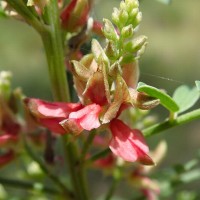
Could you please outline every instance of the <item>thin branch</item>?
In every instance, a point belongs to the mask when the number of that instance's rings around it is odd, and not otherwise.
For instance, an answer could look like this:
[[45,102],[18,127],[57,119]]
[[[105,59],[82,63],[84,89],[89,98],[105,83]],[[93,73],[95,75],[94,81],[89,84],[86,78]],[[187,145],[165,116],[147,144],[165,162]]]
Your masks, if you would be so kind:
[[195,120],[200,119],[200,109],[199,109],[192,111],[182,115],[178,117],[172,121],[168,119],[165,121],[161,123],[157,124],[145,129],[142,131],[145,137],[148,137],[161,132],[171,128],[177,126],[188,123]]
[[[36,185],[41,183],[34,182],[20,181],[22,180],[9,179],[1,177],[0,178],[0,183],[6,186],[17,188],[25,190],[32,190],[36,189]],[[61,193],[60,192],[54,188],[53,188],[46,186],[42,185],[41,189],[40,189],[41,191],[56,195],[57,194]]]

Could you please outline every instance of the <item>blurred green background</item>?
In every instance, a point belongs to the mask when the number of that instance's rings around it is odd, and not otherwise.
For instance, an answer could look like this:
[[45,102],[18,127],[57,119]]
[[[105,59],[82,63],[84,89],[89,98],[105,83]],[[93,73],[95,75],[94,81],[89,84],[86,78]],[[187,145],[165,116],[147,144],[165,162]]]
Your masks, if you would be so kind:
[[[153,86],[166,89],[170,95],[180,85],[184,84],[193,86],[195,80],[200,80],[200,0],[194,0],[190,1],[186,0],[173,0],[170,5],[165,5],[154,0],[141,0],[141,4],[140,8],[143,13],[143,20],[139,30],[139,34],[145,34],[148,38],[148,45],[145,53],[140,60],[140,67],[141,73],[140,80]],[[29,26],[19,21],[4,19],[0,19],[0,70],[10,70],[14,74],[14,87],[21,87],[26,95],[30,97],[36,97],[46,99],[51,99],[51,94],[46,61],[42,44],[38,34]],[[196,155],[197,151],[200,147],[200,121],[194,121],[192,123],[166,131],[159,135],[149,139],[150,148],[154,148],[160,139],[166,139],[168,143],[168,153],[162,166],[166,166],[180,162],[186,162]],[[91,15],[97,20],[102,21],[102,17],[110,18],[113,6],[118,7],[119,0],[96,0],[94,9]],[[159,116],[164,117],[168,115],[164,110],[158,109]],[[197,102],[196,107],[200,106]]]

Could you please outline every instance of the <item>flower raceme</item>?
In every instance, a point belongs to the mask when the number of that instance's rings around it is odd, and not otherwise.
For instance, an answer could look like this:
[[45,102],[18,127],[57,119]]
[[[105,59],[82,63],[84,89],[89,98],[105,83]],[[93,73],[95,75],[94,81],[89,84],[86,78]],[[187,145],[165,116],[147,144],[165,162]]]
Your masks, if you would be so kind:
[[[76,135],[80,134],[84,130],[90,131],[90,130],[98,128],[101,126],[99,119],[102,113],[102,107],[95,103],[83,106],[79,103],[65,103],[57,102],[53,103],[37,99],[26,98],[25,101],[26,104],[31,113],[41,125],[49,129],[54,132],[61,134],[68,133],[72,133]],[[140,131],[131,129],[125,124],[121,121],[117,119],[113,119],[110,123],[110,129],[112,133],[112,138],[109,146],[111,150],[115,155],[120,157],[127,161],[132,162],[137,161],[143,164],[149,165],[154,164],[152,160],[148,155],[149,150]]]

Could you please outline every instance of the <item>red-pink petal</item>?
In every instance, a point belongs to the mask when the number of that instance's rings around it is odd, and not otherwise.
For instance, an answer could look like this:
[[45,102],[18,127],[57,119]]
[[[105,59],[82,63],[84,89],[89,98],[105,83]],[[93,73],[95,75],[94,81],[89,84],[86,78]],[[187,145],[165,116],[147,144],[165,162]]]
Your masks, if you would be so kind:
[[59,118],[63,117],[64,118],[68,118],[69,114],[74,111],[76,111],[82,107],[83,106],[79,103],[72,103],[56,102],[52,102],[44,101],[39,99],[31,98],[26,98],[25,101],[26,104],[33,115],[37,118],[37,117],[42,118]]
[[125,124],[121,121],[117,119],[115,119],[111,121],[110,126],[111,131],[113,136],[112,138],[109,146],[111,150],[115,155],[120,157],[126,161],[132,162],[137,161],[141,162],[143,164],[152,165],[153,163],[152,159],[146,154],[150,151],[146,143],[142,134],[139,130],[135,129],[131,129]]
[[70,113],[69,118],[70,119],[76,119],[77,123],[84,129],[89,131],[100,126],[99,118],[100,110],[101,112],[101,107],[97,104],[90,104],[79,110],[75,112]]
[[64,12],[62,12],[60,17],[63,24],[63,25],[67,23],[68,23],[70,16],[74,9],[76,5],[78,0],[71,0],[71,1],[67,7],[62,11]]
[[60,16],[61,22],[62,27],[72,32],[76,31],[77,29],[85,25],[87,22],[88,17],[90,9],[90,3],[86,0],[71,0],[71,1],[65,8],[62,12]]
[[62,118],[56,118],[52,119],[48,118],[46,119],[39,119],[38,122],[43,126],[47,128],[51,131],[57,133],[63,134],[67,132],[63,129],[63,127],[58,123],[60,122],[64,119]]

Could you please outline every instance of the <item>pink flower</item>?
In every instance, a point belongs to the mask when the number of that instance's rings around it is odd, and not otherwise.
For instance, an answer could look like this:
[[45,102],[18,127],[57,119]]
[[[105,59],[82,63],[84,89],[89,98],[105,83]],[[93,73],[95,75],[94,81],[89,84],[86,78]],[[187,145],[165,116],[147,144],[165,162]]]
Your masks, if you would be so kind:
[[135,129],[131,129],[125,124],[120,120],[116,119],[115,119],[110,122],[110,128],[113,136],[110,142],[109,146],[112,152],[117,156],[121,157],[123,160],[131,162],[139,161],[141,163],[147,165],[151,165],[155,163],[152,160],[148,155],[149,149],[146,143],[142,134],[139,130]]
[[[24,100],[26,104],[31,113],[41,125],[49,129],[54,132],[62,134],[67,133],[72,133],[76,135],[80,134],[84,130],[89,130],[95,129],[101,126],[99,121],[99,117],[104,108],[99,105],[94,103],[84,106],[79,103],[67,103],[55,102],[53,103],[36,99],[30,99],[28,98]],[[126,161],[133,162],[137,161],[143,164],[150,165],[154,164],[152,160],[148,155],[149,149],[146,143],[142,134],[139,130],[135,129],[131,129],[125,124],[121,121],[115,118],[110,122],[110,129],[112,133],[112,138],[109,146],[111,150],[115,155],[120,157]]]
[[100,124],[98,117],[100,113],[101,109],[101,107],[97,104],[92,104],[85,106],[84,106],[79,103],[71,103],[53,102],[49,102],[37,99],[32,99],[26,98],[25,102],[31,113],[37,120],[42,126],[44,126],[54,132],[62,134],[67,133],[73,133],[78,134],[85,129],[86,130],[90,130],[94,128],[99,128]]

